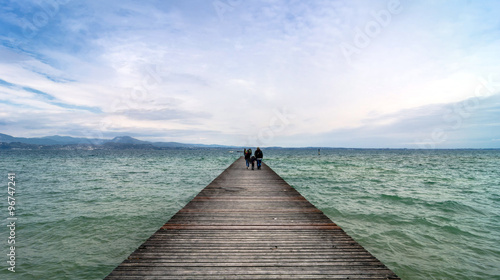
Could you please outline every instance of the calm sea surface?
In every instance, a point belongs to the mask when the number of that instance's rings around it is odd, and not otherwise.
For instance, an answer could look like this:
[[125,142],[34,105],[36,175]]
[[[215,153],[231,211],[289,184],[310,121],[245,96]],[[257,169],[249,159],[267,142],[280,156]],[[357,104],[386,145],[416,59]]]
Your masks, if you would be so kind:
[[[316,149],[264,150],[264,161],[288,182],[368,250],[404,279],[500,279],[500,150],[452,150],[430,151],[406,150],[322,150],[319,157]],[[0,228],[0,279],[102,279],[240,155],[223,149],[209,150],[117,151],[0,151],[1,200],[0,216],[3,222]],[[7,174],[12,171],[16,173],[16,273],[7,271],[9,229],[7,225]]]

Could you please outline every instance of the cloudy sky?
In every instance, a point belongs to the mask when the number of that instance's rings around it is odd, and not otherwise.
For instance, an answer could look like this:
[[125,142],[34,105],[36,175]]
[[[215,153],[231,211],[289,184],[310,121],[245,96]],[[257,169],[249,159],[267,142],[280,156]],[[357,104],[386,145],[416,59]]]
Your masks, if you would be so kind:
[[237,0],[101,1],[58,0],[8,1],[0,0],[0,133],[21,137],[57,135],[96,138],[109,138],[127,134],[142,140],[254,146],[302,146],[422,148],[500,148],[500,3],[496,1],[433,1],[383,0],[377,1],[317,0],[311,1],[287,0],[247,1]]

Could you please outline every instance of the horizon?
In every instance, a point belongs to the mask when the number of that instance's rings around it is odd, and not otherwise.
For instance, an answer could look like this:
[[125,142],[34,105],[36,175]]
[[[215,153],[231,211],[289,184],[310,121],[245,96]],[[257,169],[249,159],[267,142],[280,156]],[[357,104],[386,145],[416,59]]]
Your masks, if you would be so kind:
[[500,149],[500,29],[500,3],[496,1],[473,2],[464,0],[450,2],[382,0],[376,1],[314,1],[306,3],[290,0],[245,2],[241,0],[179,1],[137,3],[133,1],[33,1],[19,3],[10,1],[0,10],[0,130],[12,135],[31,138],[58,135],[80,138],[106,139],[121,136],[128,136],[151,142],[172,142],[241,147],[249,146],[298,148],[315,147],[367,149]]
[[[499,150],[500,148],[417,148],[402,148],[380,147],[377,148],[373,147],[349,147],[317,146],[298,146],[294,147],[286,146],[260,146],[261,149],[330,149],[341,149],[364,150],[423,150],[421,151],[430,150]],[[193,148],[228,149],[229,148],[256,148],[257,146],[224,145],[215,143],[207,144],[193,143],[173,142],[162,142],[164,143],[177,143],[185,145],[195,145]],[[4,133],[0,133],[1,134],[9,136],[16,138],[40,139],[54,137],[68,137],[77,138],[77,137],[58,135],[51,135],[36,137],[18,137],[10,135]],[[103,138],[97,140],[106,140],[111,141],[117,138],[124,137],[129,137],[135,140],[143,141],[151,143],[155,143],[126,135],[122,135],[120,136],[116,136],[112,138],[103,139]],[[38,145],[44,146],[63,145],[82,145],[82,143],[78,144],[35,144]],[[98,146],[103,144],[96,144],[91,141],[96,139],[86,138],[82,137],[89,140],[89,142],[87,145],[96,145]],[[197,145],[214,146],[216,147],[210,147],[196,146]],[[7,143],[1,141],[0,143]],[[138,145],[144,145],[142,144],[135,144]],[[156,143],[162,143],[161,141]]]

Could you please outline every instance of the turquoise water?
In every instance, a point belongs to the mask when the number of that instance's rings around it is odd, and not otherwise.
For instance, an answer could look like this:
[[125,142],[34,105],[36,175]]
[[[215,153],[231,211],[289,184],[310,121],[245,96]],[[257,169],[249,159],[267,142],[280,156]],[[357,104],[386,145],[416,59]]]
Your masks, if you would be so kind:
[[[322,150],[319,157],[316,149],[306,150],[264,150],[267,164],[367,249],[404,279],[500,279],[500,151],[456,150],[440,151],[384,150]],[[223,149],[210,150],[120,151],[1,151],[0,172],[4,188],[0,211],[4,226],[0,226],[0,279],[102,279],[240,155]],[[7,271],[8,236],[7,219],[7,174],[10,170],[16,172],[16,273]]]

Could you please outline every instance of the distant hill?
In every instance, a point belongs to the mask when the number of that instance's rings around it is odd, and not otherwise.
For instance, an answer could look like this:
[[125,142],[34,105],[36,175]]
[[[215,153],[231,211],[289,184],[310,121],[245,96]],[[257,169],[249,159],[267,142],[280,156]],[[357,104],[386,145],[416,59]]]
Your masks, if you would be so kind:
[[90,144],[99,145],[104,143],[108,141],[108,140],[99,139],[79,138],[72,137],[68,136],[62,136],[56,135],[54,136],[48,136],[40,138],[31,138],[32,139],[45,139],[52,140],[56,142],[56,144],[62,145],[77,144]]
[[[78,145],[101,146],[110,149],[128,149],[132,148],[136,149],[179,148],[235,148],[231,146],[215,145],[193,144],[189,144],[174,142],[154,142],[144,141],[128,136],[118,136],[112,139],[99,139],[79,138],[75,137],[54,135],[55,136],[48,136],[37,138],[30,138],[16,137],[9,135],[0,133],[0,143],[4,143],[3,148],[14,147],[19,148],[24,147],[28,148],[33,146],[21,145],[22,144],[51,146],[60,145],[58,146]],[[17,143],[14,145],[5,145],[8,144],[12,144]]]
[[131,137],[129,136],[118,136],[109,141],[109,142],[125,144],[151,144],[151,142],[139,140]]
[[9,135],[3,134],[0,133],[0,142],[10,143],[11,142],[15,142],[15,137]]
[[27,138],[15,137],[8,135],[4,134],[0,134],[0,142],[7,143],[17,142],[26,144],[45,145],[53,145],[58,144],[58,142],[51,139],[39,138]]

